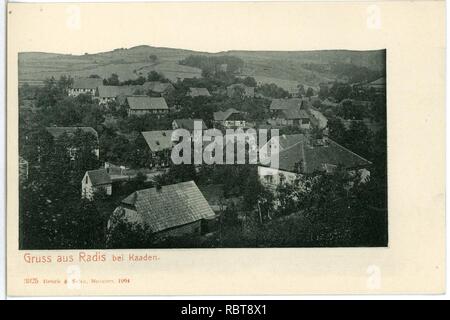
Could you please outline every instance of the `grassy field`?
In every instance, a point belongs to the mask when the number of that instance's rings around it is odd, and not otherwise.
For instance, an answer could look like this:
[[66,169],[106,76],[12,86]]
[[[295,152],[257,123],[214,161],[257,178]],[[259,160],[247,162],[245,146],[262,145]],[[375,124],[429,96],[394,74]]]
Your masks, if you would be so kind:
[[[280,52],[273,52],[231,51],[214,54],[167,48],[158,48],[147,46],[140,46],[128,49],[118,49],[108,52],[94,54],[76,55],[30,52],[19,54],[19,82],[26,82],[40,81],[52,76],[70,75],[74,77],[84,77],[95,74],[107,79],[112,73],[118,74],[121,80],[133,79],[141,75],[146,76],[148,72],[155,70],[162,73],[171,80],[197,77],[201,77],[201,70],[197,68],[179,65],[178,62],[191,54],[218,55],[234,55],[244,60],[244,67],[241,76],[251,76],[261,83],[274,83],[286,89],[295,87],[300,83],[306,86],[316,87],[321,82],[335,79],[335,75],[325,72],[321,73],[304,69],[304,63],[350,63],[360,66],[369,66],[375,69],[384,68],[384,55],[382,51],[369,51],[365,52],[347,51]],[[158,58],[156,62],[151,60],[150,55],[156,55]]]

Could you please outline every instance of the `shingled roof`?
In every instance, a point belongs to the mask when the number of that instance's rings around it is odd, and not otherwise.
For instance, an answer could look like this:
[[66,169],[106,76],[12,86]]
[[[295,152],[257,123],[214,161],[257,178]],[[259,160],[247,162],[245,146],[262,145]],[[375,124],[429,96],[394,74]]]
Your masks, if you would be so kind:
[[160,97],[138,96],[131,96],[127,97],[127,102],[130,109],[137,110],[164,110],[164,109],[168,110],[168,107],[164,98]]
[[154,152],[163,151],[161,150],[171,149],[173,145],[172,138],[172,134],[173,130],[162,130],[160,131],[150,131],[142,132],[142,134],[151,151]]
[[152,232],[157,232],[183,225],[204,219],[213,219],[215,215],[205,198],[197,186],[193,181],[189,181],[171,185],[163,186],[159,189],[153,188],[136,191],[121,201],[125,205],[133,207]]
[[46,130],[56,139],[58,139],[64,133],[70,136],[72,136],[79,130],[80,130],[85,133],[89,133],[93,134],[96,138],[98,138],[98,134],[97,134],[96,130],[91,127],[46,127]]
[[205,96],[211,96],[207,88],[198,88],[190,87],[189,90],[188,95],[192,96],[190,97]]
[[271,111],[282,110],[293,109],[297,108],[304,109],[308,109],[312,103],[306,99],[298,98],[289,98],[287,99],[273,99],[271,103],[270,108]]
[[300,163],[302,164],[302,169],[301,173],[309,174],[319,171],[324,171],[327,166],[341,166],[347,169],[367,167],[372,163],[332,140],[327,138],[319,143],[314,142],[318,140],[311,139],[305,135],[301,134],[295,135],[288,135],[277,137],[279,141],[279,151],[274,151],[279,154],[279,169],[290,172],[296,172]]
[[309,117],[308,113],[304,110],[296,107],[294,108],[285,109],[281,111],[284,116],[284,118],[288,120],[305,119],[309,119]]
[[213,116],[215,121],[224,121],[228,119],[232,114],[237,114],[241,113],[241,112],[233,108],[230,108],[225,111],[222,111],[214,112]]
[[96,169],[98,170],[93,170],[87,171],[87,173],[92,184],[94,186],[102,185],[107,184],[111,184],[112,182],[111,178],[110,177],[106,171],[106,169]]
[[97,93],[98,97],[103,98],[115,98],[121,95],[125,96],[129,96],[133,95],[136,90],[140,89],[140,86],[102,86],[104,85],[97,87]]
[[95,89],[99,86],[103,85],[103,80],[98,78],[75,78],[72,86],[70,86],[74,89]]
[[201,122],[202,126],[202,130],[206,130],[207,129],[206,125],[202,119],[190,119],[184,118],[186,119],[175,119],[174,121],[176,124],[178,128],[187,129],[185,130],[193,131],[194,129],[194,122],[197,121]]

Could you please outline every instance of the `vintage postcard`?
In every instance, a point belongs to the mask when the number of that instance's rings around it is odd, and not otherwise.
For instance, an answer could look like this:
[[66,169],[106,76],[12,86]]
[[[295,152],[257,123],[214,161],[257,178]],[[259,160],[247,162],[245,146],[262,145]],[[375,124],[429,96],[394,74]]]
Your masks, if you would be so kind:
[[7,15],[7,292],[12,296],[279,294],[443,293],[445,276],[444,146],[445,78],[445,2],[439,1],[341,2],[209,2],[9,4]]

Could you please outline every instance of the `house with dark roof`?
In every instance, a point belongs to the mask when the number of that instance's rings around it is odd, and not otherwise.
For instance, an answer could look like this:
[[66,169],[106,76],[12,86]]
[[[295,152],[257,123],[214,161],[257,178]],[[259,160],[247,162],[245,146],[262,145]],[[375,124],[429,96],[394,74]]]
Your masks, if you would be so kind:
[[307,130],[311,128],[310,116],[306,110],[300,109],[297,107],[293,107],[289,109],[278,110],[272,113],[272,120],[269,120],[269,123],[276,126],[296,126],[302,129],[306,129]]
[[143,91],[145,92],[149,92],[157,94],[161,96],[164,96],[175,90],[174,86],[170,83],[168,82],[152,81],[148,81],[141,85]]
[[246,122],[245,118],[244,113],[233,108],[230,108],[225,111],[221,111],[215,112],[213,113],[214,121],[217,124],[222,126],[226,128],[241,128],[246,126]]
[[[195,235],[200,235],[207,232],[206,227],[209,221],[215,219],[216,216],[194,181],[189,181],[176,184],[153,188],[135,191],[123,200],[113,213],[113,217],[119,217],[130,223],[145,227],[149,232],[159,238],[174,237],[188,234]],[[108,230],[114,230],[113,218],[108,222]]]
[[99,169],[97,170],[93,170],[87,171],[83,177],[81,184],[82,184],[81,193],[83,198],[87,199],[92,200],[96,192],[103,192],[107,195],[112,195],[112,182],[111,178],[106,169]]
[[286,99],[273,99],[268,110],[272,113],[282,110],[293,109],[297,108],[300,109],[306,109],[309,107],[309,103],[306,99],[298,98],[290,98]]
[[309,111],[311,107],[309,101],[305,99],[297,98],[291,98],[287,99],[276,99],[272,100],[270,107],[271,119],[267,122],[273,125],[280,126],[296,126],[302,129],[306,130],[311,129],[311,115]]
[[[45,127],[46,131],[50,134],[54,141],[58,141],[62,136],[66,136],[70,138],[74,136],[78,132],[91,135],[95,141],[94,145],[97,146],[91,151],[97,156],[95,157],[99,158],[99,145],[98,134],[94,128],[90,127],[58,127]],[[67,151],[68,151],[71,159],[74,160],[77,152],[77,149],[74,147],[69,147]]]
[[134,95],[137,91],[141,89],[140,86],[131,85],[127,86],[102,86],[98,86],[94,97],[100,105],[105,105],[111,102],[115,101],[119,102],[119,97],[125,97]]
[[[258,167],[258,174],[262,183],[271,186],[276,186],[284,181],[293,183],[298,178],[304,176],[313,174],[317,172],[333,173],[339,167],[343,168],[350,173],[360,172],[363,182],[370,176],[370,170],[371,162],[328,138],[316,139],[304,134],[294,134],[274,137],[275,141],[269,141],[266,146],[270,154],[275,153],[278,157],[278,164],[260,164]],[[269,147],[273,144],[273,148]]]
[[173,130],[159,130],[157,131],[147,131],[141,133],[149,149],[150,163],[151,167],[165,167],[169,165],[171,160],[171,151],[173,147],[177,141],[172,141],[172,134]]
[[249,87],[245,85],[240,83],[236,83],[231,85],[227,87],[227,96],[231,98],[236,97],[249,97],[253,98],[255,95],[255,88],[253,87]]
[[207,128],[206,124],[205,123],[202,119],[196,119],[186,118],[184,119],[177,119],[173,120],[172,125],[172,129],[174,130],[179,129],[183,129],[187,130],[192,133],[194,131],[195,127],[194,126],[196,122],[201,130],[206,130]]
[[137,115],[137,116],[149,114],[153,115],[158,118],[163,115],[168,113],[169,111],[168,105],[163,97],[152,97],[141,95],[143,96],[131,96],[127,97],[126,102],[128,109],[128,115]]
[[186,95],[191,97],[195,97],[202,96],[210,97],[211,95],[208,90],[207,88],[198,88],[190,87]]
[[71,96],[77,96],[80,94],[88,94],[94,96],[98,87],[103,85],[103,80],[98,78],[75,78],[72,85],[71,86],[68,91],[68,95]]

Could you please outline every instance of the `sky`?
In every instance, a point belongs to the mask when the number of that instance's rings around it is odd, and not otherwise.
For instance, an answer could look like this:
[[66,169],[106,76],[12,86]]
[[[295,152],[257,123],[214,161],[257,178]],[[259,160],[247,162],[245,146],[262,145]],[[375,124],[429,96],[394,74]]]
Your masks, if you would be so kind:
[[8,37],[14,37],[21,51],[34,51],[78,54],[104,52],[119,48],[128,48],[139,45],[146,45],[214,52],[229,50],[303,50],[326,49],[376,49],[377,34],[381,35],[383,30],[373,30],[374,37],[371,41],[359,42],[357,46],[351,46],[352,41],[367,34],[368,15],[370,7],[366,4],[327,5],[288,3],[247,3],[243,4],[229,3],[173,3],[95,4],[13,4],[8,6]]

